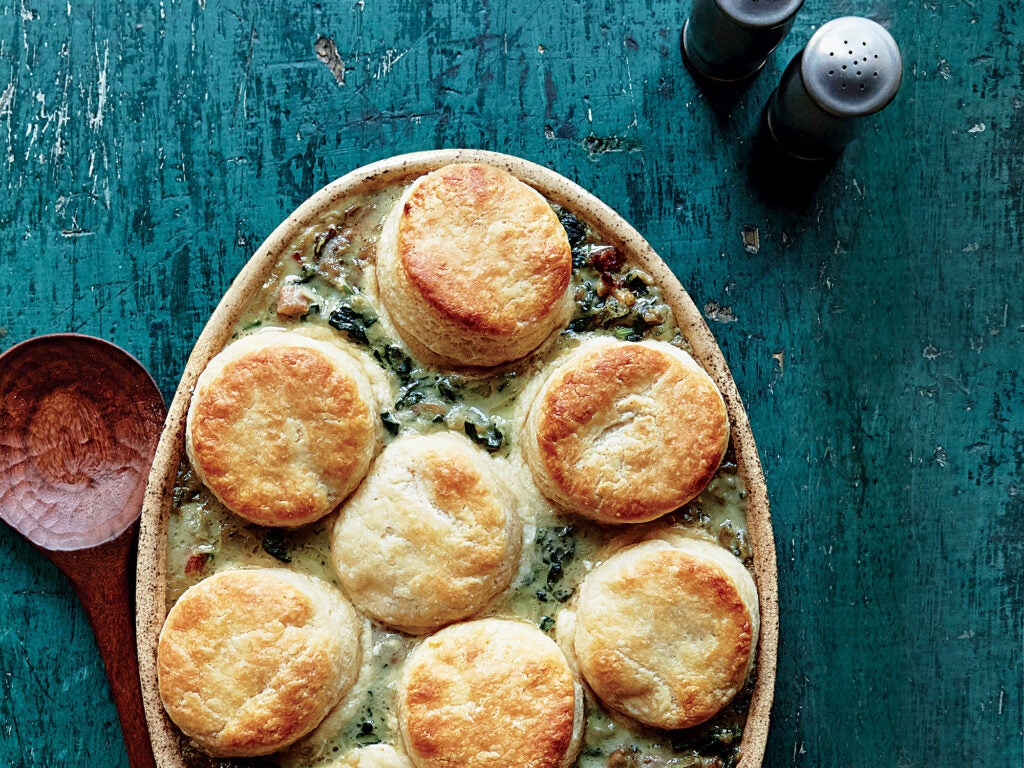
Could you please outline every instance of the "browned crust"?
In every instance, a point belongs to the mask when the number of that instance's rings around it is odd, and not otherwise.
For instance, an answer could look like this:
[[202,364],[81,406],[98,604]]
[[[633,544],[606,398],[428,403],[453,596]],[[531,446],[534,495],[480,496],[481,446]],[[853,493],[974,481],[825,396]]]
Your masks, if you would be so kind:
[[310,592],[261,570],[229,571],[207,579],[184,593],[168,616],[158,647],[159,692],[170,717],[210,755],[243,756],[268,754],[289,745],[313,729],[327,713],[340,694],[343,660],[341,656],[344,644],[336,637],[352,627],[324,625]]
[[541,322],[561,304],[571,277],[571,252],[565,232],[551,208],[539,194],[504,170],[481,164],[452,164],[419,179],[404,205],[397,238],[400,263],[412,285],[436,313],[467,330],[500,339],[517,335],[524,325]]
[[728,443],[729,427],[724,404],[712,381],[703,372],[683,365],[671,352],[637,343],[622,342],[586,347],[552,375],[534,406],[540,412],[530,417],[536,433],[528,437],[539,458],[542,489],[548,485],[556,502],[579,514],[604,522],[627,523],[649,521],[673,510],[697,496],[715,474]]
[[407,752],[417,768],[471,768],[500,765],[510,768],[554,768],[563,765],[573,740],[576,708],[575,684],[568,663],[556,645],[536,628],[521,622],[492,619],[454,625],[426,639],[407,661],[399,694],[399,720]]
[[420,633],[475,615],[511,583],[521,551],[522,525],[513,500],[498,475],[499,466],[465,438],[447,432],[432,435],[403,437],[385,448],[361,486],[343,506],[331,534],[331,556],[342,587],[356,605],[383,624],[408,632]]
[[605,704],[650,726],[666,729],[689,728],[707,721],[727,705],[744,684],[750,665],[757,628],[756,606],[747,605],[734,577],[716,564],[687,551],[661,546],[659,541],[619,553],[589,575],[581,590],[575,646],[576,655],[585,679]]
[[376,440],[375,419],[357,381],[319,351],[308,347],[268,346],[227,363],[196,396],[191,419],[190,445],[193,462],[203,481],[228,508],[245,519],[264,525],[293,526],[310,522],[329,512],[355,485],[365,471]]
[[[434,505],[445,513],[457,515],[469,505],[477,503],[482,497],[486,500],[489,492],[480,473],[475,471],[461,463],[457,457],[434,453],[417,470],[422,473],[432,492]],[[493,522],[497,520],[496,507],[492,504],[484,504],[485,517]]]

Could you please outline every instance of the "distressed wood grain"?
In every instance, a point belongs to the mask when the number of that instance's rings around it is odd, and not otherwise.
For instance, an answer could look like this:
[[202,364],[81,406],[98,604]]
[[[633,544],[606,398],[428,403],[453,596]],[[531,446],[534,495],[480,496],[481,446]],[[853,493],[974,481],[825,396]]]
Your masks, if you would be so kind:
[[[1024,10],[1019,3],[808,0],[766,70],[746,88],[730,93],[702,91],[683,67],[677,43],[687,4],[457,0],[325,3],[170,0],[155,3],[19,0],[0,11],[0,348],[45,331],[78,331],[108,338],[140,357],[169,396],[204,321],[236,272],[274,226],[313,190],[358,165],[399,152],[460,145],[509,152],[554,168],[602,197],[643,232],[703,308],[742,391],[767,471],[780,561],[782,644],[768,766],[1021,765],[1024,760],[1024,595],[1024,379],[1024,243]],[[0,593],[0,763],[15,766],[127,765],[113,710],[85,618],[57,573],[5,529],[0,535],[5,587]],[[871,15],[888,26],[903,49],[906,70],[900,95],[814,185],[758,164],[760,113],[784,66],[821,22],[843,14]]]

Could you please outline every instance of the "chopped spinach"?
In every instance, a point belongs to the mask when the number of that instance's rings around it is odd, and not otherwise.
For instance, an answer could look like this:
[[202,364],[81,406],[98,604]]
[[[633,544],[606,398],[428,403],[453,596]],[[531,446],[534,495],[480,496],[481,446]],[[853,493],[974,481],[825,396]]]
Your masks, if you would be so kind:
[[283,563],[290,563],[292,559],[288,551],[284,537],[281,531],[274,529],[269,529],[264,534],[262,541],[262,547],[266,553]]
[[173,505],[175,509],[180,509],[183,504],[196,501],[199,497],[204,486],[197,476],[189,466],[187,470],[179,476],[178,482],[173,490]]
[[417,388],[418,381],[414,381],[399,389],[399,396],[396,400],[395,407],[399,409],[403,409],[422,402],[426,399],[426,395],[421,389]]
[[624,278],[624,285],[635,295],[639,297],[648,295],[652,283],[651,278],[638,270],[633,269],[628,272]]
[[488,452],[494,452],[499,450],[502,446],[504,442],[504,436],[497,426],[491,423],[482,426],[478,425],[471,421],[466,421],[464,429],[467,436],[474,442],[486,448]]
[[411,375],[415,367],[414,363],[407,353],[399,346],[394,344],[384,344],[373,349],[373,356],[382,367],[389,369],[397,375],[401,383],[408,385],[412,380]]
[[657,297],[649,294],[634,297],[632,306],[626,304],[613,293],[602,296],[591,281],[585,281],[578,286],[576,292],[577,313],[568,326],[569,332],[580,333],[607,330],[621,340],[638,341],[647,338],[661,326],[668,318]]
[[572,248],[576,248],[583,243],[587,235],[587,227],[580,219],[571,212],[565,209],[561,209],[558,213],[558,218],[566,233],[569,243]]
[[328,321],[330,326],[345,333],[354,341],[364,344],[370,344],[366,331],[377,322],[378,318],[369,311],[362,313],[348,305],[343,304],[329,314]]
[[[574,559],[576,552],[576,543],[572,536],[576,530],[574,524],[556,527],[543,527],[537,530],[537,544],[540,549],[542,562],[549,567],[545,582],[548,592],[552,591],[563,577],[565,567]],[[561,591],[555,593],[556,600]],[[565,596],[566,601],[571,593]]]
[[589,249],[586,245],[583,245],[572,248],[572,265],[574,270],[579,270],[588,265],[589,263]]
[[744,718],[749,706],[752,690],[753,681],[757,675],[752,674],[746,685],[726,708],[710,722],[693,728],[671,732],[670,744],[673,751],[679,756],[680,764],[700,768],[734,768],[739,762],[739,749],[742,739]]
[[460,378],[455,376],[443,376],[438,378],[436,383],[439,394],[446,400],[453,403],[457,403],[461,400],[461,396],[459,386],[461,382]]

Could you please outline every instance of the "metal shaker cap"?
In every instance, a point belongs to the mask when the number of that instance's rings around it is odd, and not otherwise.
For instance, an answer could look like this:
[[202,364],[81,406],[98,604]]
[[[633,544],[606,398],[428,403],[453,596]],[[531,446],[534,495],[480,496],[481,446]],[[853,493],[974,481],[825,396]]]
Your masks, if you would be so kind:
[[805,0],[717,0],[716,5],[725,16],[741,26],[754,29],[768,29],[776,27],[791,19],[800,8]]
[[840,117],[859,117],[869,115],[882,109],[892,100],[900,87],[902,76],[902,58],[896,42],[886,29],[873,20],[861,17],[840,17],[825,24],[812,36],[805,47],[801,64],[801,75],[809,96],[825,111]]
[[693,5],[683,29],[683,50],[691,65],[704,76],[717,80],[734,81],[745,79],[760,70],[768,57],[791,28],[795,15],[802,5],[804,0],[693,0]]
[[878,23],[864,17],[840,17],[823,25],[785,69],[766,111],[767,128],[776,143],[791,155],[808,159],[823,159],[836,154],[853,139],[864,118],[884,108],[896,95],[902,79],[902,60],[898,46],[889,33]]

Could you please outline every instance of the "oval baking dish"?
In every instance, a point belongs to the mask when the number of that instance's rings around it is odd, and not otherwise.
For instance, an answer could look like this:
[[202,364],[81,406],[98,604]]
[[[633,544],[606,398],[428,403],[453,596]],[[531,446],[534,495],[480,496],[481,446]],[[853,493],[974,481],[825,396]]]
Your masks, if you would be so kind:
[[[157,644],[169,609],[182,590],[168,564],[169,529],[181,503],[187,414],[200,375],[211,359],[237,336],[247,332],[246,324],[259,307],[266,311],[269,286],[281,279],[281,265],[298,256],[296,242],[323,248],[327,236],[317,237],[317,223],[337,219],[339,203],[376,190],[401,188],[422,175],[451,164],[473,163],[504,169],[540,193],[556,211],[572,213],[566,220],[598,234],[601,245],[590,252],[608,246],[625,256],[625,260],[671,310],[678,332],[676,339],[711,377],[725,401],[730,431],[726,465],[742,499],[746,522],[740,537],[742,558],[756,583],[761,622],[753,671],[733,713],[742,727],[705,729],[701,738],[713,738],[729,746],[719,764],[755,768],[763,761],[774,684],[778,631],[776,563],[766,487],[753,436],[738,393],[720,349],[692,300],[660,257],[634,228],[596,197],[551,170],[517,158],[490,152],[457,149],[424,152],[389,158],[353,171],[312,195],[271,234],[245,266],[218,305],[192,351],[173,400],[156,455],[145,499],[138,555],[137,620],[141,682],[157,764],[165,768],[202,765],[165,711],[158,686]],[[551,632],[559,602],[571,605],[570,588],[559,594],[551,573],[563,574],[561,557],[573,556],[555,542],[543,555],[549,591],[537,598],[554,607],[539,620],[540,629]],[[493,424],[464,414],[479,412],[467,407],[456,429],[487,451],[501,451],[503,436]],[[611,755],[584,747],[578,765],[640,765],[630,743],[622,745]],[[325,324],[345,331],[348,338],[366,333],[358,324],[359,314],[336,313]],[[287,565],[290,555],[274,550],[282,541],[274,532],[262,541],[261,557],[276,557],[276,565]],[[736,538],[728,539],[730,520],[711,530],[709,535],[737,555]],[[678,755],[690,754],[687,741],[675,733],[661,738]],[[384,434],[399,431],[390,410],[383,412]],[[523,546],[543,544],[544,531],[531,529]],[[214,568],[206,554],[185,569]],[[397,643],[410,650],[415,640],[396,632]],[[383,740],[379,735],[368,732],[361,745]],[[614,335],[628,338],[631,330],[619,327]],[[587,687],[588,710],[598,710]],[[562,531],[576,528],[570,514]],[[620,718],[607,718],[607,729],[613,729]],[[641,726],[642,738],[659,740]],[[521,568],[519,581],[530,583]],[[687,520],[705,517],[694,513]],[[590,569],[590,562],[576,567]]]

